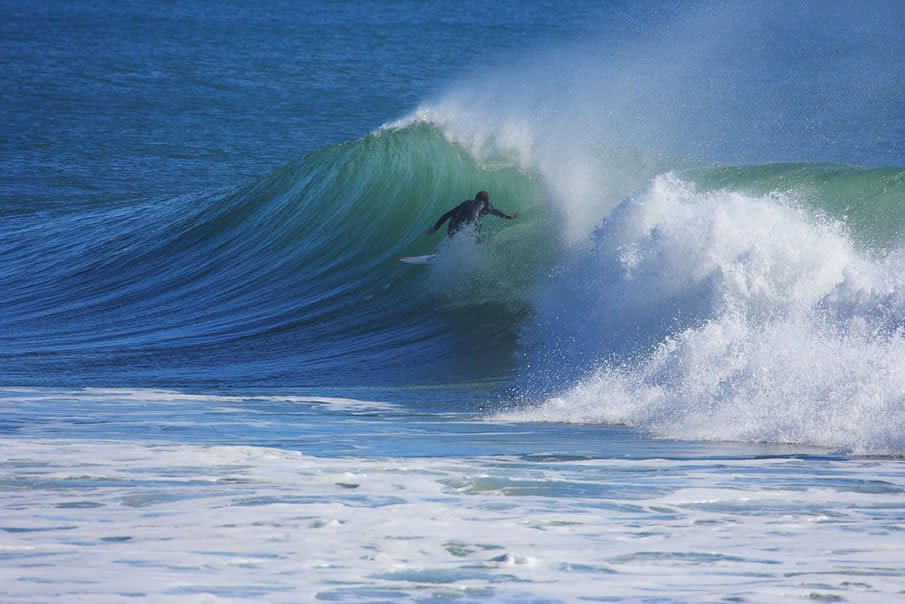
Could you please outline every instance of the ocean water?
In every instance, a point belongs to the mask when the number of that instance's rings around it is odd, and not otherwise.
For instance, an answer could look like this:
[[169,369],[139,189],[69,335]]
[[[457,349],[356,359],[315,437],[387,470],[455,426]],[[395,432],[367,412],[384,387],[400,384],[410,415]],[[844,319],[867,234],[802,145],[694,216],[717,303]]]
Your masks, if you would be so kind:
[[[905,598],[905,10],[900,2],[503,2],[491,3],[391,2],[18,2],[2,1],[0,54],[0,599],[4,602],[590,602],[894,602]],[[443,212],[482,189],[515,220],[483,219],[483,242],[424,233]],[[438,253],[431,266],[402,265],[397,256]]]

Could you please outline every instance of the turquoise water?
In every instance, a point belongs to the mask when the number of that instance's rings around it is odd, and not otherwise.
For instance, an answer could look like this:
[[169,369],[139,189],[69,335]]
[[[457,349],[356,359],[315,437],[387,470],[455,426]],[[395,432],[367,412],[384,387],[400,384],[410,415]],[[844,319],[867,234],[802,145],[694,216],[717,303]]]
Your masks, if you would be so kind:
[[[4,489],[0,579],[3,600],[176,601],[785,601],[795,598],[885,603],[905,592],[898,534],[905,526],[905,246],[905,47],[899,3],[772,4],[573,2],[447,6],[441,3],[264,3],[4,3],[0,212],[0,488]],[[483,219],[484,242],[424,234],[440,214],[482,189],[515,220]],[[438,253],[434,266],[406,266],[397,256]]]

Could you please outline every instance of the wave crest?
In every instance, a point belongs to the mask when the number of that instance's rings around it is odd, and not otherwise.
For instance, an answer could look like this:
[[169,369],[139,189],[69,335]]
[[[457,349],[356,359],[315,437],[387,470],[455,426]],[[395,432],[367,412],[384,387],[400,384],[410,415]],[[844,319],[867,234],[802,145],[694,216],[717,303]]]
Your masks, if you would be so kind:
[[674,176],[659,177],[645,193],[622,203],[595,233],[595,244],[575,254],[539,293],[539,322],[525,333],[533,368],[543,378],[525,386],[526,399],[535,398],[531,389],[553,391],[540,402],[502,416],[521,421],[603,422],[630,425],[665,437],[805,443],[860,452],[905,453],[905,274],[901,267],[902,248],[877,261],[856,250],[839,223],[817,219],[787,195],[756,196],[723,190],[704,192]]

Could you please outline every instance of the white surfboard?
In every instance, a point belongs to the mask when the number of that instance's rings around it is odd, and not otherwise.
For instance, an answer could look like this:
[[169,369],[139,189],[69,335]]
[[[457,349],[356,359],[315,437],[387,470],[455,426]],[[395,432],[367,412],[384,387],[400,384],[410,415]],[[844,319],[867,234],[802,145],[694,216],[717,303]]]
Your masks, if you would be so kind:
[[407,257],[400,257],[399,260],[406,263],[413,264],[432,264],[437,256],[436,254],[427,255]]

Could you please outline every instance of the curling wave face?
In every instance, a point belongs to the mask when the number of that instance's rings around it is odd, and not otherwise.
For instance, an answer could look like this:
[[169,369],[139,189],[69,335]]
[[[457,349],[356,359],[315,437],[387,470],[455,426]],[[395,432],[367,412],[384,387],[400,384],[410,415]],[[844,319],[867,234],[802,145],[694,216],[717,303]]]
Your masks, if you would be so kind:
[[[895,201],[905,196],[905,171],[812,164],[717,167],[671,160],[660,154],[622,164],[623,183],[648,181],[642,191],[615,203],[609,193],[596,200],[590,187],[564,199],[549,157],[529,147],[518,158],[504,147],[473,154],[447,129],[415,119],[353,142],[321,149],[243,188],[151,204],[9,216],[3,225],[5,288],[0,301],[6,327],[1,344],[8,383],[46,386],[99,377],[100,383],[150,385],[217,384],[226,367],[234,384],[284,386],[347,383],[363,385],[450,384],[481,380],[509,383],[506,399],[520,404],[514,419],[623,423],[669,437],[797,442],[867,451],[902,451],[905,386],[905,277],[900,239],[905,212]],[[426,237],[423,232],[449,205],[471,195],[474,182],[485,183],[498,207],[525,212],[519,221],[485,221],[487,243]],[[441,253],[433,267],[409,267],[395,261],[397,254]],[[612,175],[614,154],[599,150],[581,158],[584,166],[606,161],[594,178]]]
[[[431,288],[430,274],[399,265],[397,255],[435,249],[441,238],[425,238],[422,233],[450,203],[473,195],[474,181],[493,189],[496,201],[537,199],[537,184],[513,169],[483,167],[431,129],[418,127],[322,148],[250,185],[232,190],[111,208],[9,215],[2,225],[4,289],[0,294],[0,310],[5,326],[0,342],[9,383],[42,385],[80,381],[96,372],[106,381],[146,384],[150,374],[154,384],[215,381],[225,366],[238,382],[328,383],[338,374],[354,382],[436,381],[428,364],[449,359],[449,347],[472,346],[483,325],[504,325],[503,329],[489,329],[485,349],[512,346],[512,315],[523,310],[497,300],[476,317],[470,316],[466,333],[455,327],[460,320],[461,292]],[[426,368],[410,375],[414,357]],[[492,375],[500,369],[492,365],[474,371]],[[504,256],[508,247],[501,243],[493,251]]]

